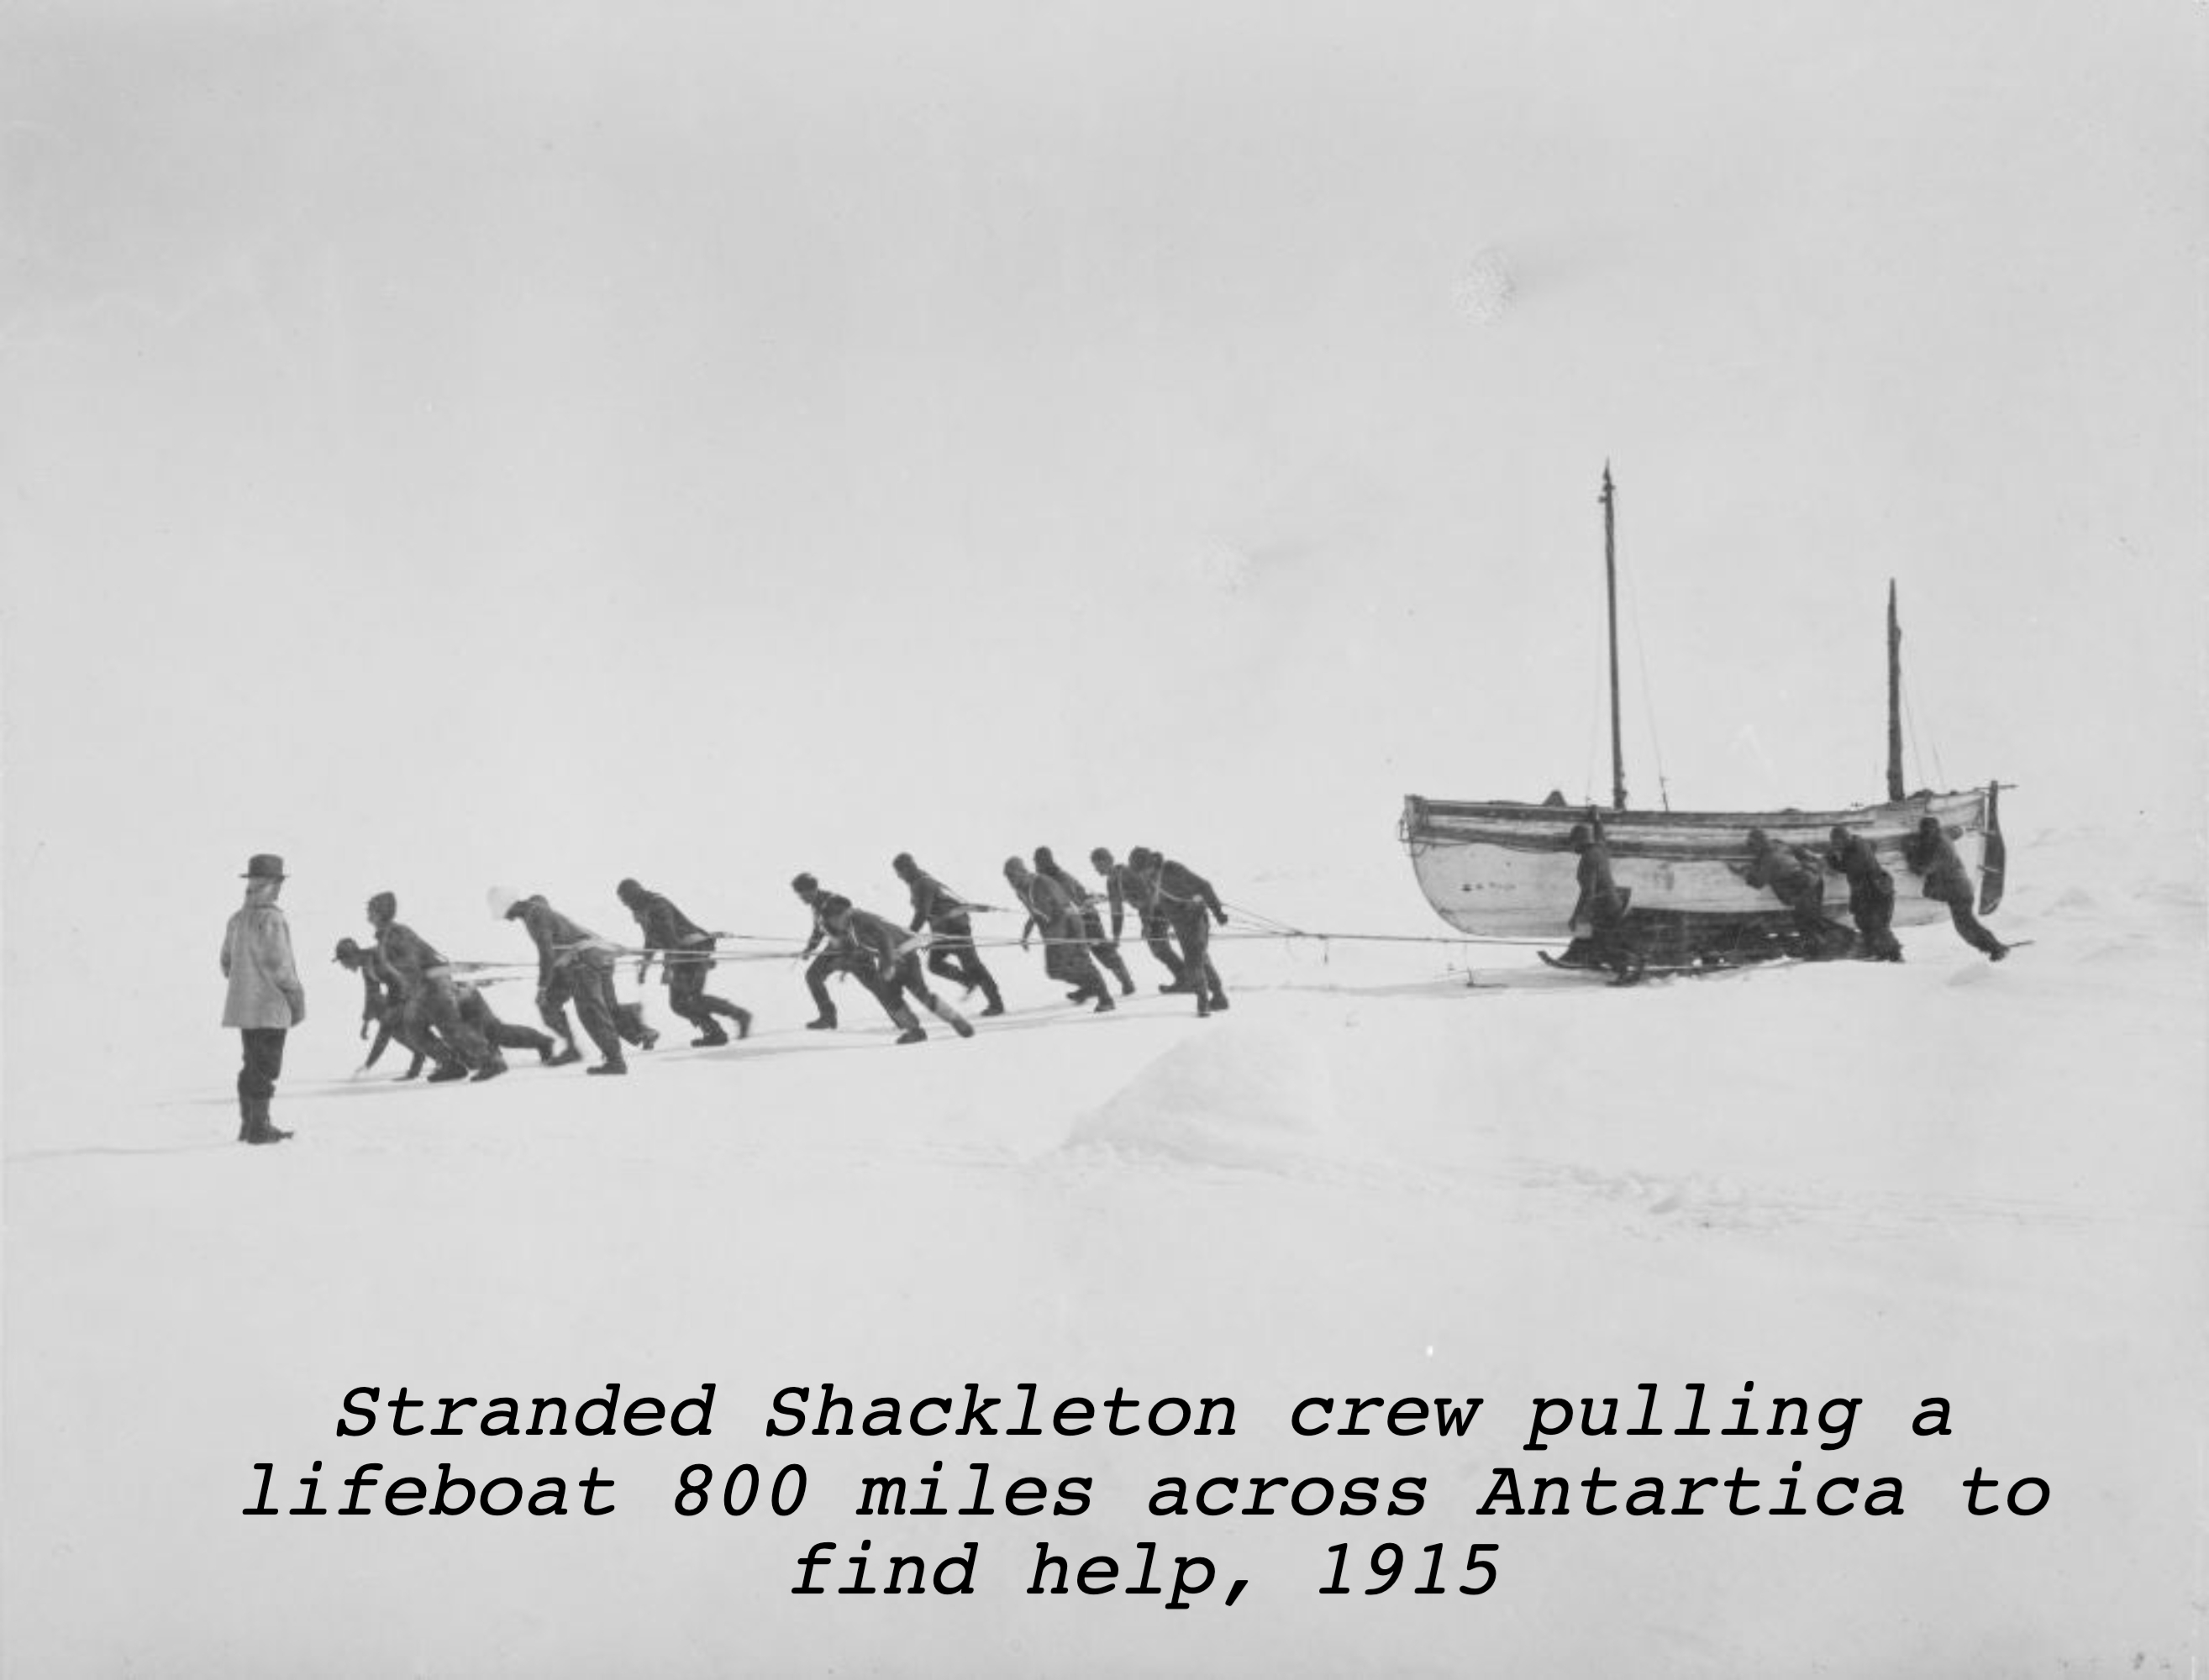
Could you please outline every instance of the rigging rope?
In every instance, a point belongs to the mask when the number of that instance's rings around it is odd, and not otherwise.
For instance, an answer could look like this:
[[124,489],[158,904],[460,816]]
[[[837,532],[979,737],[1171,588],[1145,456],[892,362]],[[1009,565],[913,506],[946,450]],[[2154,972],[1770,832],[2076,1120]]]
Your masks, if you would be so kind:
[[1653,764],[1659,785],[1661,807],[1669,813],[1669,781],[1665,772],[1646,669],[1646,644],[1639,624],[1638,596],[1631,573],[1622,567],[1619,569],[1627,574],[1628,595],[1643,697],[1645,721],[1650,741]]

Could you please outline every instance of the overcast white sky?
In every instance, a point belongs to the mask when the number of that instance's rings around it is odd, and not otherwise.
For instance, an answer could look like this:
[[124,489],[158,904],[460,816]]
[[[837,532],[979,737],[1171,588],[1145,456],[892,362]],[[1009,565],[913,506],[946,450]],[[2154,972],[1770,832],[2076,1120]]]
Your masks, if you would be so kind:
[[1620,479],[1632,788],[1687,807],[1845,802],[1880,793],[1885,582],[1902,582],[1918,783],[2011,779],[2020,825],[2144,811],[2199,831],[2203,753],[2205,25],[2200,4],[1114,4],[12,6],[0,22],[0,448],[11,1048],[39,1044],[45,961],[121,940],[176,966],[138,1005],[208,1009],[207,965],[247,852],[284,851],[303,946],[355,930],[375,889],[457,955],[516,955],[480,895],[503,881],[620,932],[612,881],[636,873],[723,927],[792,915],[782,884],[802,867],[894,904],[888,856],[903,848],[978,891],[1013,849],[1161,843],[1231,886],[1262,869],[1387,855],[1399,797],[1602,793],[1599,473]]

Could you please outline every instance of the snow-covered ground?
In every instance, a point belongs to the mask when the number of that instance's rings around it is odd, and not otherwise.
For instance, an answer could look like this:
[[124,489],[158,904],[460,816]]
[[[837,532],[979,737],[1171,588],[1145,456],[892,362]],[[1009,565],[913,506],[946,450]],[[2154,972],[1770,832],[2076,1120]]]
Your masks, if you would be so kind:
[[[0,1671],[15,1677],[1382,1674],[2190,1673],[2200,1647],[2205,1276],[2203,474],[2206,8],[1383,0],[1089,5],[262,5],[0,6],[0,993],[6,1032],[0,1399]],[[620,1082],[526,1065],[481,1088],[354,1079],[356,988],[329,961],[376,891],[456,959],[526,956],[484,893],[502,882],[626,937],[613,884],[634,875],[717,929],[796,934],[798,870],[895,914],[894,853],[987,895],[1007,852],[1156,845],[1257,915],[1334,933],[1438,935],[1391,830],[1404,796],[1603,799],[1612,740],[1602,605],[1604,463],[1616,475],[1622,752],[1636,807],[1838,808],[1881,785],[1888,580],[1901,594],[1908,785],[2004,782],[2015,959],[1991,967],[1935,927],[1900,967],[1807,966],[1617,990],[1457,944],[1225,941],[1228,1015],[1149,995],[1104,1019],[1067,1010],[1032,957],[1002,952],[1011,1017],[901,1049],[860,1000],[822,1036],[785,955],[715,975],[760,1020],[741,1047],[660,1046]],[[275,1108],[292,1142],[238,1147],[214,954],[248,855],[275,851],[310,999]],[[768,1436],[778,1392],[979,1401],[1233,1400],[1235,1434]],[[587,1398],[713,1398],[707,1437],[341,1436],[347,1394]],[[376,1463],[376,1479],[561,1479],[565,1515],[271,1515]],[[1803,1435],[1561,1437],[1528,1449],[1542,1398],[1682,1428],[1700,1392],[1707,1419],[1799,1398]],[[675,1511],[690,1465],[784,1470],[785,1516]],[[1038,1540],[1070,1565],[1216,1579],[1206,1594],[1030,1593]],[[974,1551],[972,1594],[793,1593],[817,1545],[825,1587]],[[1583,1512],[1597,1473],[1659,1479],[1704,1515]],[[1719,1515],[1847,1479],[1899,1515]],[[864,1477],[938,1478],[949,1515],[859,1515]],[[1571,1514],[1508,1515],[1502,1472],[1570,1479]],[[1393,1404],[1478,1400],[1468,1432],[1389,1434]],[[1297,1435],[1300,1402],[1369,1401],[1370,1436]],[[2007,1491],[2038,1515],[1965,1514],[1975,1468]],[[1218,1508],[1216,1516],[1151,1510],[1165,1477]]]
[[[1616,990],[1469,947],[1224,942],[1233,1011],[1208,1022],[1159,997],[1100,1019],[1056,1002],[1030,957],[996,952],[1015,1007],[975,1039],[899,1050],[858,999],[834,1037],[803,1031],[804,996],[786,961],[723,967],[718,987],[759,1011],[749,1043],[638,1054],[625,1083],[523,1066],[497,1083],[430,1088],[351,1076],[350,982],[322,979],[276,1107],[292,1143],[238,1149],[226,1035],[178,1038],[169,1092],[10,1115],[8,1246],[11,1363],[6,1502],[12,1674],[1351,1673],[2182,1673],[2195,1647],[2204,1252],[2202,890],[2121,834],[2068,831],[2021,842],[2001,931],[2037,943],[1995,968],[1939,928],[1914,933],[1906,966],[1809,966]],[[1234,1435],[768,1437],[779,1390],[963,1402],[972,1383],[1006,1425],[1034,1383],[1041,1417],[1066,1397],[1232,1398]],[[714,1391],[706,1438],[340,1437],[347,1394],[593,1398]],[[568,1478],[569,1516],[243,1516],[272,1464],[273,1505],[292,1506],[319,1460],[323,1503],[344,1475]],[[1538,1398],[1620,1400],[1620,1425],[1685,1425],[1693,1383],[1722,1427],[1737,1397],[1806,1399],[1805,1435],[1529,1440]],[[798,1557],[817,1541],[938,1562],[976,1544],[971,1595],[798,1596]],[[1217,1584],[1183,1611],[1160,1596],[1030,1594],[1039,1540],[1077,1570],[1091,1557],[1210,1559]],[[1307,1396],[1484,1403],[1463,1437],[1296,1435],[1291,1409]],[[674,1513],[687,1466],[806,1469],[795,1515]],[[1620,1481],[1749,1475],[1761,1487],[1701,1493],[1702,1515],[1589,1515],[1579,1480],[1598,1468]],[[1900,1515],[1724,1515],[1728,1498],[1770,1506],[1793,1475],[1806,1503],[1832,1477],[1899,1479]],[[1571,1515],[1481,1514],[1501,1469],[1574,1478]],[[936,1473],[952,1515],[861,1517],[862,1477]],[[1016,1477],[1091,1479],[1080,1515],[1009,1515],[1000,1499]],[[1227,1515],[1153,1515],[1156,1481],[1242,1477]],[[2039,1515],[1966,1515],[1966,1476],[2046,1482]],[[1285,879],[1231,897],[1304,926],[1319,921]],[[1477,1542],[1496,1570],[1487,1593],[1415,1593],[1433,1566],[1454,1590]],[[1373,1554],[1393,1543],[1407,1560],[1393,1590],[1372,1597]],[[1378,1477],[1381,1512],[1342,1515],[1344,1487]],[[1424,1479],[1416,1515],[1386,1514],[1397,1478]],[[1912,1432],[1930,1396],[1949,1402],[1948,1434]],[[581,1479],[596,1471],[611,1515],[582,1516]],[[993,1515],[958,1515],[986,1463]],[[1252,1477],[1289,1477],[1253,1515]],[[1325,1595],[1340,1544],[1350,1594]]]

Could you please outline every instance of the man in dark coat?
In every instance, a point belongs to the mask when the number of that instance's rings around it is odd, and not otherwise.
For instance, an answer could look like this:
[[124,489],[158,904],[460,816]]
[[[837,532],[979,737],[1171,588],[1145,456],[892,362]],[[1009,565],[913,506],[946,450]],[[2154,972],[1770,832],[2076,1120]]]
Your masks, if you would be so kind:
[[1822,913],[1824,885],[1821,861],[1794,847],[1773,842],[1761,828],[1751,828],[1746,837],[1749,862],[1729,865],[1750,887],[1768,888],[1792,915],[1802,956],[1813,959],[1823,958],[1832,951],[1839,928]]
[[542,1019],[566,1041],[563,1052],[551,1059],[553,1065],[564,1065],[581,1059],[565,1018],[564,1005],[572,999],[584,1030],[599,1051],[603,1060],[585,1071],[591,1075],[625,1075],[628,1070],[622,1047],[624,1040],[648,1050],[657,1042],[658,1032],[642,1025],[641,1008],[619,1004],[614,987],[615,954],[619,947],[553,909],[541,894],[513,898],[502,911],[505,919],[521,921],[539,954],[536,1000]]
[[1108,938],[1093,896],[1086,886],[1056,862],[1050,848],[1038,846],[1032,855],[1036,875],[1053,880],[1063,890],[1076,909],[1091,951],[1098,965],[1119,981],[1123,995],[1131,995],[1136,987],[1117,948],[1117,935]]
[[304,995],[293,957],[287,921],[276,902],[286,876],[280,855],[256,854],[249,860],[243,905],[229,919],[219,961],[227,985],[223,1025],[241,1032],[242,1063],[236,1082],[240,1116],[239,1142],[258,1145],[280,1143],[293,1134],[274,1125],[269,1110],[282,1065],[286,1033],[305,1019]]
[[700,1048],[726,1045],[730,1036],[714,1017],[724,1015],[735,1023],[737,1038],[748,1037],[752,1018],[749,1011],[704,991],[707,976],[715,965],[713,936],[696,925],[665,896],[647,891],[634,879],[625,879],[617,885],[617,895],[638,921],[645,957],[639,963],[638,979],[641,983],[653,954],[660,955],[671,1012],[691,1023],[701,1034],[692,1043]]
[[[434,1035],[450,1047],[479,1083],[508,1071],[503,1055],[474,1028],[461,1019],[451,964],[439,951],[410,927],[395,921],[396,899],[391,892],[376,893],[368,902],[367,915],[377,934],[375,947],[386,969],[396,979],[406,1000],[406,1022],[411,1032],[422,1036]],[[440,1068],[430,1082],[459,1076],[456,1068]]]
[[[1121,939],[1126,910],[1135,903],[1129,866],[1115,861],[1111,851],[1099,846],[1089,855],[1092,866],[1104,879],[1111,916],[1110,937],[1117,944]],[[1137,909],[1137,923],[1149,951],[1168,970],[1171,981],[1159,990],[1172,993],[1190,990],[1169,936],[1170,927],[1165,918],[1154,910]]]
[[822,906],[836,895],[827,892],[810,872],[798,873],[791,883],[792,891],[811,914],[813,926],[798,957],[809,960],[804,981],[816,1010],[816,1018],[804,1024],[811,1030],[835,1030],[839,1025],[838,1009],[828,989],[828,981],[837,974],[853,973],[873,990],[870,980],[856,967],[844,942],[834,935],[825,919]]
[[926,970],[961,987],[968,993],[981,989],[986,1002],[981,1014],[987,1018],[1003,1015],[1004,1007],[996,981],[979,956],[974,943],[969,904],[917,865],[910,853],[900,853],[893,861],[893,869],[908,886],[912,909],[910,932],[930,932]]
[[1160,915],[1171,927],[1179,944],[1183,980],[1195,996],[1199,1017],[1228,1009],[1229,1003],[1219,975],[1208,955],[1212,924],[1225,924],[1228,916],[1210,883],[1193,870],[1144,846],[1133,849],[1129,861],[1141,890],[1140,902],[1146,911]]
[[1993,961],[2000,961],[2007,955],[2008,947],[1977,920],[1974,909],[1974,890],[1971,879],[1937,817],[1929,814],[1921,819],[1917,831],[1905,842],[1905,861],[1922,878],[1923,896],[1946,904],[1959,936]]
[[1068,1000],[1077,1003],[1095,999],[1095,1012],[1111,1012],[1115,1007],[1110,989],[1090,955],[1088,937],[1072,899],[1056,881],[1034,874],[1026,861],[1016,856],[1006,860],[1004,875],[1027,914],[1020,940],[1026,950],[1033,933],[1040,930],[1044,940],[1044,969],[1049,978],[1070,986]]
[[1610,968],[1619,983],[1629,982],[1640,974],[1644,965],[1627,932],[1625,919],[1630,894],[1616,886],[1606,841],[1590,824],[1575,824],[1568,833],[1568,846],[1580,855],[1576,871],[1579,894],[1568,919],[1568,928],[1585,921],[1589,929],[1589,950],[1596,963]]
[[[466,1075],[451,1050],[427,1034],[418,1034],[407,1023],[405,997],[397,978],[373,947],[364,948],[349,936],[336,942],[334,960],[361,978],[364,990],[360,1037],[368,1038],[371,1025],[376,1029],[373,1042],[363,1065],[364,1070],[374,1068],[390,1043],[398,1041],[411,1053],[411,1065],[400,1080],[418,1078],[426,1062],[435,1061],[444,1078],[458,1078]],[[457,1070],[446,1075],[442,1071],[448,1065]]]
[[1856,926],[1864,956],[1874,960],[1901,963],[1904,953],[1892,930],[1895,899],[1891,875],[1879,861],[1869,839],[1837,824],[1830,830],[1827,865],[1844,876],[1849,885],[1851,916]]
[[841,896],[831,895],[823,899],[821,914],[831,936],[841,942],[855,975],[864,975],[900,1031],[899,1045],[923,1042],[928,1035],[900,998],[908,995],[948,1024],[962,1038],[973,1036],[974,1028],[928,987],[918,948],[908,931],[888,919],[857,908]]

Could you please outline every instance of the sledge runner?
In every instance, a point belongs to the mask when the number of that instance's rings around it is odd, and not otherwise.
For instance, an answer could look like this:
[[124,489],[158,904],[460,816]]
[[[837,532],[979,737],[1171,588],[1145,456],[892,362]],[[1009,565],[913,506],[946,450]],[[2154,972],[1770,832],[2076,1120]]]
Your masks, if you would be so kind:
[[294,1135],[274,1125],[268,1111],[281,1071],[287,1030],[305,1020],[304,993],[294,961],[286,918],[276,903],[286,876],[280,855],[255,854],[249,861],[243,904],[228,921],[219,962],[227,986],[222,1025],[240,1032],[242,1060],[236,1083],[241,1119],[238,1142],[256,1145],[274,1144]]
[[1044,939],[1044,969],[1048,977],[1072,987],[1067,999],[1075,1003],[1094,1000],[1096,1012],[1109,1012],[1116,1008],[1108,987],[1091,957],[1086,933],[1073,901],[1056,881],[1034,874],[1026,861],[1015,855],[1005,861],[1003,873],[1028,915],[1020,935],[1021,948],[1027,949],[1032,933],[1040,930]]
[[1971,877],[1937,818],[1929,814],[1921,818],[1917,831],[1905,841],[1905,860],[1910,868],[1922,878],[1923,896],[1946,904],[1959,935],[1993,961],[2001,961],[2010,948],[1978,921],[1974,912],[1974,891]]
[[[1121,939],[1126,909],[1136,903],[1134,885],[1129,865],[1116,862],[1110,849],[1098,846],[1089,854],[1092,866],[1104,879],[1111,916],[1110,937],[1116,945]],[[1170,927],[1163,916],[1152,910],[1136,907],[1138,927],[1152,955],[1169,971],[1170,982],[1159,989],[1171,993],[1188,990],[1180,961],[1169,936]]]
[[737,1039],[748,1037],[753,1017],[749,1011],[704,991],[707,976],[715,965],[713,936],[691,921],[665,896],[647,891],[634,879],[623,879],[615,892],[639,923],[645,955],[638,965],[637,981],[642,983],[653,954],[659,954],[671,1012],[692,1023],[701,1035],[692,1041],[695,1048],[726,1045],[731,1038],[715,1017],[726,1017],[735,1023]]
[[1132,995],[1136,987],[1117,948],[1117,935],[1108,939],[1092,894],[1084,885],[1056,862],[1050,848],[1040,845],[1033,852],[1033,867],[1037,876],[1052,880],[1064,891],[1075,910],[1096,963],[1119,981],[1123,995]]
[[1892,876],[1879,861],[1869,840],[1838,824],[1829,831],[1830,849],[1825,859],[1827,866],[1843,875],[1849,884],[1851,918],[1855,923],[1863,954],[1868,959],[1898,963],[1903,960],[1902,948],[1892,930],[1895,899]]
[[1224,925],[1228,916],[1210,883],[1193,870],[1144,846],[1133,850],[1129,861],[1142,890],[1141,904],[1165,919],[1179,944],[1183,983],[1195,995],[1200,1018],[1230,1007],[1219,975],[1208,954],[1212,924]]
[[917,933],[924,927],[932,933],[925,969],[930,973],[960,986],[967,994],[978,988],[985,997],[984,1018],[1002,1016],[1005,1010],[996,981],[982,959],[974,944],[971,916],[973,908],[918,866],[910,853],[900,853],[893,860],[892,867],[908,887],[913,910],[908,930]]

